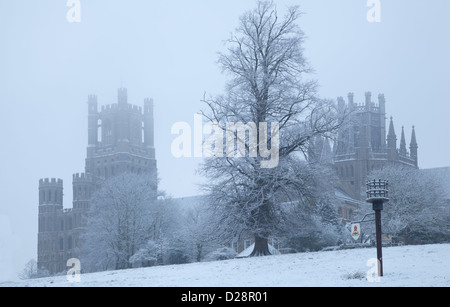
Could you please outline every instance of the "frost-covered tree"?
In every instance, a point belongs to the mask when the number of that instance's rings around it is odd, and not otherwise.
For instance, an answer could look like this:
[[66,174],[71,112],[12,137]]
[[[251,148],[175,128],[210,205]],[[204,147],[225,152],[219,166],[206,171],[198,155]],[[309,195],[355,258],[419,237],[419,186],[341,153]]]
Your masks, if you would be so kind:
[[379,170],[375,171],[369,176],[372,178],[381,178],[389,181],[389,195],[390,201],[384,207],[382,218],[383,222],[383,232],[392,234],[399,237],[403,238],[407,244],[428,243],[438,242],[445,238],[449,238],[449,229],[450,213],[448,209],[448,202],[443,198],[446,194],[444,190],[442,181],[431,173],[416,169],[407,167],[395,166],[389,166]]
[[214,221],[214,217],[204,201],[201,200],[195,204],[182,209],[180,224],[178,231],[178,236],[186,247],[186,252],[192,261],[199,262],[203,260],[206,255],[221,246],[220,243],[218,235],[217,237]]
[[[228,73],[230,78],[224,95],[204,99],[209,109],[203,113],[208,120],[219,124],[214,127],[222,130],[224,135],[236,137],[238,143],[245,144],[245,155],[241,149],[239,154],[244,157],[229,156],[230,148],[224,153],[215,151],[216,157],[207,159],[201,168],[203,174],[210,180],[206,188],[210,196],[209,200],[220,219],[221,229],[228,235],[245,231],[254,235],[256,247],[250,256],[269,255],[268,238],[277,233],[284,227],[287,217],[280,203],[290,201],[305,202],[309,193],[307,189],[311,184],[305,176],[301,157],[307,154],[309,141],[318,135],[328,137],[339,128],[343,121],[343,114],[339,114],[333,102],[317,98],[317,82],[306,78],[311,69],[303,54],[304,35],[297,23],[301,13],[298,7],[289,7],[284,17],[279,16],[276,7],[272,2],[260,1],[255,9],[244,14],[240,19],[239,26],[227,41],[227,52],[220,54],[219,62],[224,72]],[[227,123],[243,123],[250,127],[260,128],[267,124],[267,132],[259,129],[254,136],[250,131],[243,135],[233,130],[227,129]],[[272,156],[278,163],[272,167],[265,167],[268,149],[272,151]],[[215,143],[215,149],[220,148],[219,144]],[[236,153],[236,149],[231,148],[231,152]]]
[[149,176],[125,173],[109,179],[103,183],[101,187],[92,197],[89,211],[87,224],[83,238],[83,249],[82,254],[83,268],[89,271],[94,271],[110,269],[126,269],[132,266],[130,259],[148,240],[150,236],[150,227],[151,205],[156,199],[155,184]]
[[179,263],[187,261],[184,261],[178,258],[184,258],[184,251],[185,247],[180,239],[180,233],[179,231],[182,226],[182,211],[172,198],[162,193],[156,202],[150,206],[149,227],[149,243],[150,249],[153,249],[152,245],[153,243],[156,249],[157,265],[173,264],[173,262]]
[[32,259],[26,263],[24,268],[18,275],[20,279],[24,280],[34,278],[37,276],[38,269],[37,265],[37,261],[34,259]]
[[328,166],[317,163],[303,163],[302,168],[302,177],[307,184],[302,189],[302,196],[298,205],[288,207],[286,212],[287,220],[285,224],[284,235],[282,236],[283,246],[295,249],[297,251],[316,251],[328,246],[335,245],[344,238],[344,229],[336,210],[334,189],[336,181],[334,173]]
[[50,276],[50,274],[48,270],[38,268],[37,261],[34,259],[32,259],[26,263],[24,269],[20,272],[18,273],[18,277],[23,280],[29,279],[42,278]]

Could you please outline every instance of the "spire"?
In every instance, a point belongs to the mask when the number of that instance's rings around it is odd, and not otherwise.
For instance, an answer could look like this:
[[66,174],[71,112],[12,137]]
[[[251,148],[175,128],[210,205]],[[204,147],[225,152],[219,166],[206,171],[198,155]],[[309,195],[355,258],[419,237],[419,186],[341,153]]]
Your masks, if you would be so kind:
[[399,154],[402,156],[406,156],[407,155],[406,142],[404,130],[404,127],[402,127],[401,139],[400,146]]
[[396,148],[396,144],[397,138],[395,132],[393,120],[393,117],[391,117],[389,129],[388,136],[387,134],[388,147],[392,148]]
[[410,146],[410,149],[413,148],[417,149],[418,147],[417,141],[416,138],[415,127],[413,126],[412,130],[412,134]]

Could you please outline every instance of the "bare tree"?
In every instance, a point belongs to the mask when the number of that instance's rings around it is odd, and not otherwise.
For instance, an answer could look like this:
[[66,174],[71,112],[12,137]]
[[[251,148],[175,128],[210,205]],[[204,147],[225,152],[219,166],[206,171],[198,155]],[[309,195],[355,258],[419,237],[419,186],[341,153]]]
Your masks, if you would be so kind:
[[35,278],[37,275],[38,271],[37,262],[35,259],[32,259],[26,263],[24,269],[18,274],[19,278],[23,280]]
[[[230,75],[225,95],[203,99],[209,110],[203,115],[223,130],[224,140],[231,135],[237,139],[236,143],[245,145],[245,156],[241,151],[239,157],[229,155],[238,151],[228,143],[226,153],[216,152],[216,156],[207,160],[200,169],[211,181],[206,187],[210,196],[209,200],[220,219],[220,224],[224,234],[230,235],[244,231],[254,233],[255,247],[251,256],[269,255],[268,238],[282,229],[286,220],[286,215],[280,203],[288,201],[304,203],[310,200],[309,193],[313,187],[313,183],[307,181],[301,161],[307,154],[309,141],[317,136],[331,137],[343,122],[344,114],[339,113],[334,102],[317,98],[317,81],[305,79],[312,70],[303,54],[304,34],[296,23],[301,15],[298,7],[290,7],[281,19],[273,2],[260,1],[255,9],[244,14],[236,31],[227,42],[227,53],[219,55],[219,63],[224,71]],[[249,128],[245,135],[227,127],[227,123],[246,123],[248,127],[258,127],[256,138]],[[277,163],[269,167],[265,166],[268,158],[273,159],[275,154]],[[268,133],[260,128],[270,126]],[[266,155],[270,147],[271,157]]]

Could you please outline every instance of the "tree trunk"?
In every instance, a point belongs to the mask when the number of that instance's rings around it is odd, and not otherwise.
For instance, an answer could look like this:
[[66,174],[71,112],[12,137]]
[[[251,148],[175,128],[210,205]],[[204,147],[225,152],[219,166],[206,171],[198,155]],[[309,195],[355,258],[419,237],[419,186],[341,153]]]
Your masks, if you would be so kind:
[[257,235],[255,235],[255,242],[254,249],[250,255],[250,257],[255,257],[262,256],[271,255],[268,244],[268,240],[269,239],[260,237]]

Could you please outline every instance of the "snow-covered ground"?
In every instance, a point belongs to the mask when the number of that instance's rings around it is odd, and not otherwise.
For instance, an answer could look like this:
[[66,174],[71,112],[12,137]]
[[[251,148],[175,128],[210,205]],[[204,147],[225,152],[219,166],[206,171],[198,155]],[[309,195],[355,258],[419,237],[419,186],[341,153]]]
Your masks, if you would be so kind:
[[[366,266],[369,260],[376,257],[376,252],[375,248],[269,256],[267,257],[238,259],[216,262],[208,262],[106,272],[90,274],[82,274],[80,283],[69,283],[65,276],[6,283],[0,283],[0,286],[56,286],[60,287],[89,286],[142,286],[157,287],[161,286],[180,287],[274,287],[325,286],[433,286],[450,287],[450,244],[437,245],[392,247],[383,248],[385,276],[377,283],[372,280],[375,276],[370,273],[376,270],[374,266]],[[368,281],[367,274],[372,281]]]

